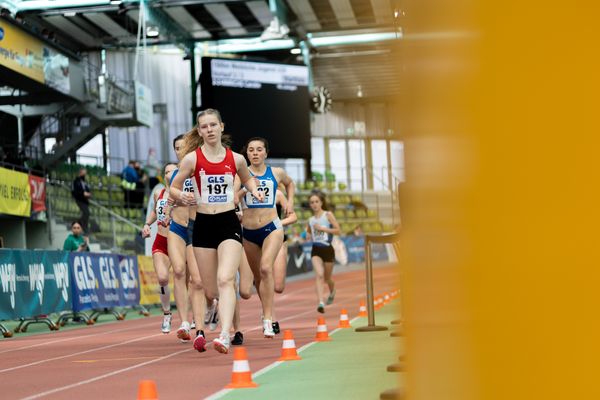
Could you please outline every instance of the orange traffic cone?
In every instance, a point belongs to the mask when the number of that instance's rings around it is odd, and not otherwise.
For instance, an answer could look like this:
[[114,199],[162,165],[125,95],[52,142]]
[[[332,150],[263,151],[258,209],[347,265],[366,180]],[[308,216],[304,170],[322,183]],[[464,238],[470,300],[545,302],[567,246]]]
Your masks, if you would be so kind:
[[359,308],[359,312],[358,316],[360,317],[364,317],[368,316],[366,307],[365,302],[366,301],[362,300],[361,299]]
[[156,385],[153,380],[143,380],[139,382],[138,389],[138,393],[137,400],[158,400]]
[[346,309],[342,309],[341,311],[339,323],[338,328],[349,328],[351,327],[349,322],[348,315]]
[[301,360],[301,357],[297,354],[296,347],[293,335],[291,330],[284,330],[284,338],[282,346],[282,352],[279,361]]
[[253,388],[259,385],[252,381],[251,373],[247,357],[247,353],[245,347],[234,347],[234,358],[232,375],[232,379],[230,384],[225,387],[228,388]]
[[390,297],[389,293],[385,293],[384,296],[384,305],[386,305],[390,303],[391,301],[391,295]]
[[375,302],[375,308],[376,310],[380,310],[383,306],[383,298],[381,296],[377,296]]
[[331,340],[328,334],[327,326],[326,325],[325,320],[323,317],[319,317],[318,320],[317,332],[315,340],[318,341],[329,341]]

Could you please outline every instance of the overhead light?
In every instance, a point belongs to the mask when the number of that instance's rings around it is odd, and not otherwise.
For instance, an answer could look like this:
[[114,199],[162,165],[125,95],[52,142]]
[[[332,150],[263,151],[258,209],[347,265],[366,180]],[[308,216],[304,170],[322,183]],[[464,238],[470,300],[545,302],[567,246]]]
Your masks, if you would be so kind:
[[160,32],[159,31],[158,27],[154,26],[148,26],[146,29],[146,36],[151,38],[158,37]]
[[360,85],[358,85],[357,90],[357,97],[362,98],[363,96],[362,86]]
[[72,17],[76,15],[76,12],[74,11],[68,11],[63,14],[63,16],[68,17]]
[[120,5],[122,2],[122,0],[111,0],[110,3],[110,4],[115,5]]
[[269,25],[263,32],[260,37],[260,40],[264,41],[287,38],[288,34],[290,30],[286,24],[281,24],[278,18],[274,17],[271,21]]
[[290,51],[291,54],[301,54],[301,49],[299,48],[292,48]]
[[26,1],[16,2],[19,4],[15,7],[19,10],[17,11],[40,10],[44,10],[58,8],[63,8],[85,6],[100,6],[104,5],[109,4],[109,0],[55,0],[51,1],[47,0],[29,0],[31,1]]
[[376,42],[392,40],[396,40],[398,38],[396,32],[384,32],[380,33],[372,33],[336,36],[316,36],[309,33],[307,36],[312,47],[340,45],[355,44]]

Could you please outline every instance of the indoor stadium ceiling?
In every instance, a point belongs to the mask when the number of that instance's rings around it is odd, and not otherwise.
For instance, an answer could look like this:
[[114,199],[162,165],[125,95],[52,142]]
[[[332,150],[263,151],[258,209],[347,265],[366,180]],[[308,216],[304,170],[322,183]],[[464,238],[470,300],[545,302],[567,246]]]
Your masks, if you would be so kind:
[[[158,37],[146,37],[149,44],[173,43],[188,46],[192,42],[222,43],[237,39],[254,39],[262,41],[287,37],[298,43],[312,37],[342,38],[329,44],[310,48],[314,84],[328,88],[334,99],[385,98],[395,95],[400,90],[398,73],[399,57],[398,42],[401,37],[401,31],[398,25],[398,0],[270,0],[231,1],[223,0],[146,0],[147,30],[156,28]],[[13,0],[27,21],[55,34],[58,41],[75,52],[135,45],[140,11],[140,1],[90,0]],[[290,55],[290,47],[274,51],[237,51],[249,56],[283,60],[294,60],[300,56]],[[289,28],[289,32],[283,32],[270,26],[276,15],[280,24]],[[342,40],[358,35],[373,34],[370,40]],[[393,40],[378,40],[376,34],[394,34]]]

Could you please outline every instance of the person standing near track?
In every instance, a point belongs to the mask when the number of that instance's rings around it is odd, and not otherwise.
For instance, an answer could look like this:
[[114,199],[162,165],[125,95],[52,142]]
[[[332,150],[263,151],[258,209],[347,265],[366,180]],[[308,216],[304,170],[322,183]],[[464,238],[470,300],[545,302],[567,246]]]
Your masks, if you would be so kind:
[[[212,109],[206,109],[197,114],[197,128],[186,135],[184,139],[184,151],[187,155],[181,160],[179,173],[174,179],[171,187],[170,200],[189,205],[196,205],[196,221],[193,232],[193,241],[194,252],[208,299],[219,298],[219,315],[221,323],[221,332],[219,337],[213,340],[214,348],[221,353],[228,353],[230,345],[229,332],[232,324],[236,301],[235,278],[241,261],[242,249],[241,226],[234,209],[234,179],[237,173],[241,181],[258,201],[263,201],[264,195],[258,189],[248,170],[244,157],[223,145],[222,140],[224,126],[219,111]],[[187,177],[192,177],[199,190],[193,193],[183,191],[183,183]]]
[[307,231],[308,235],[307,240],[312,241],[311,259],[316,279],[316,290],[319,303],[317,309],[318,312],[325,313],[325,306],[323,288],[326,282],[329,289],[329,295],[326,301],[327,305],[333,303],[335,295],[335,283],[332,279],[332,275],[335,256],[333,248],[331,244],[334,234],[340,234],[340,227],[332,212],[326,211],[326,206],[325,195],[320,192],[314,192],[309,197],[309,205],[314,215],[308,219]]
[[[191,301],[191,306],[197,331],[194,341],[194,348],[200,352],[206,351],[206,341],[203,326],[206,304],[205,295],[195,256],[192,249],[192,236],[194,219],[190,218],[191,213],[195,214],[195,208],[177,202],[170,215],[171,221],[168,236],[169,257],[174,270],[175,282],[175,294],[178,310],[182,323],[176,334],[181,341],[191,340],[191,326],[188,320],[189,300]],[[180,135],[173,140],[173,147],[180,162],[185,157],[184,147],[184,135]],[[187,177],[183,182],[183,192],[193,194],[195,190],[193,180]],[[171,182],[175,180],[180,171],[175,169]]]
[[259,190],[264,194],[264,200],[259,202],[248,192],[242,199],[243,214],[242,218],[243,234],[243,246],[251,268],[262,305],[263,333],[265,338],[272,338],[279,329],[278,323],[273,324],[274,278],[274,263],[282,245],[284,236],[282,223],[277,213],[276,204],[277,187],[281,185],[285,187],[288,198],[284,208],[285,216],[293,214],[293,198],[295,190],[295,186],[292,180],[282,168],[272,167],[264,163],[268,153],[268,143],[266,139],[260,137],[250,138],[245,147],[245,152],[250,163],[249,170],[258,183]]
[[151,212],[142,230],[142,237],[146,238],[151,235],[151,231],[150,227],[156,220],[157,224],[157,233],[152,248],[152,257],[160,288],[160,299],[164,315],[161,330],[163,333],[168,334],[171,329],[171,322],[172,318],[170,300],[169,275],[170,263],[167,243],[168,227],[168,217],[166,213],[168,212],[168,186],[172,178],[172,174],[176,169],[176,165],[172,163],[165,165],[164,174],[166,187],[160,191],[155,191],[154,195],[155,207]]

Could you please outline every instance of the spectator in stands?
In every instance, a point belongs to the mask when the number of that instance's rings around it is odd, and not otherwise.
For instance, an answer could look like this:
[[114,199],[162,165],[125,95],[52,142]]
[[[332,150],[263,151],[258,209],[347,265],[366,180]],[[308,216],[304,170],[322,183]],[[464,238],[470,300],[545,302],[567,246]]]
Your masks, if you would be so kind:
[[87,170],[84,168],[80,168],[78,176],[73,180],[72,187],[72,195],[81,212],[80,219],[82,228],[85,233],[89,233],[89,218],[90,214],[89,207],[89,200],[92,196],[90,187],[86,181]]
[[135,197],[135,193],[136,185],[139,179],[138,173],[135,168],[135,160],[130,160],[127,166],[123,169],[122,174],[122,182],[121,182],[125,197],[125,205],[127,208],[131,208],[133,204],[132,204]]
[[66,238],[63,246],[63,250],[68,251],[89,251],[89,242],[88,237],[83,235],[83,230],[82,226],[79,221],[74,221],[71,225],[71,229],[72,233]]
[[140,208],[144,207],[144,199],[146,184],[148,180],[148,176],[145,170],[141,166],[141,162],[135,161],[134,167],[138,176],[138,179],[136,183],[135,200],[131,202],[133,202],[135,207]]
[[158,161],[156,155],[156,150],[153,148],[149,148],[148,156],[145,167],[148,177],[149,187],[150,193],[155,185],[159,183],[158,177],[161,173],[161,166]]

